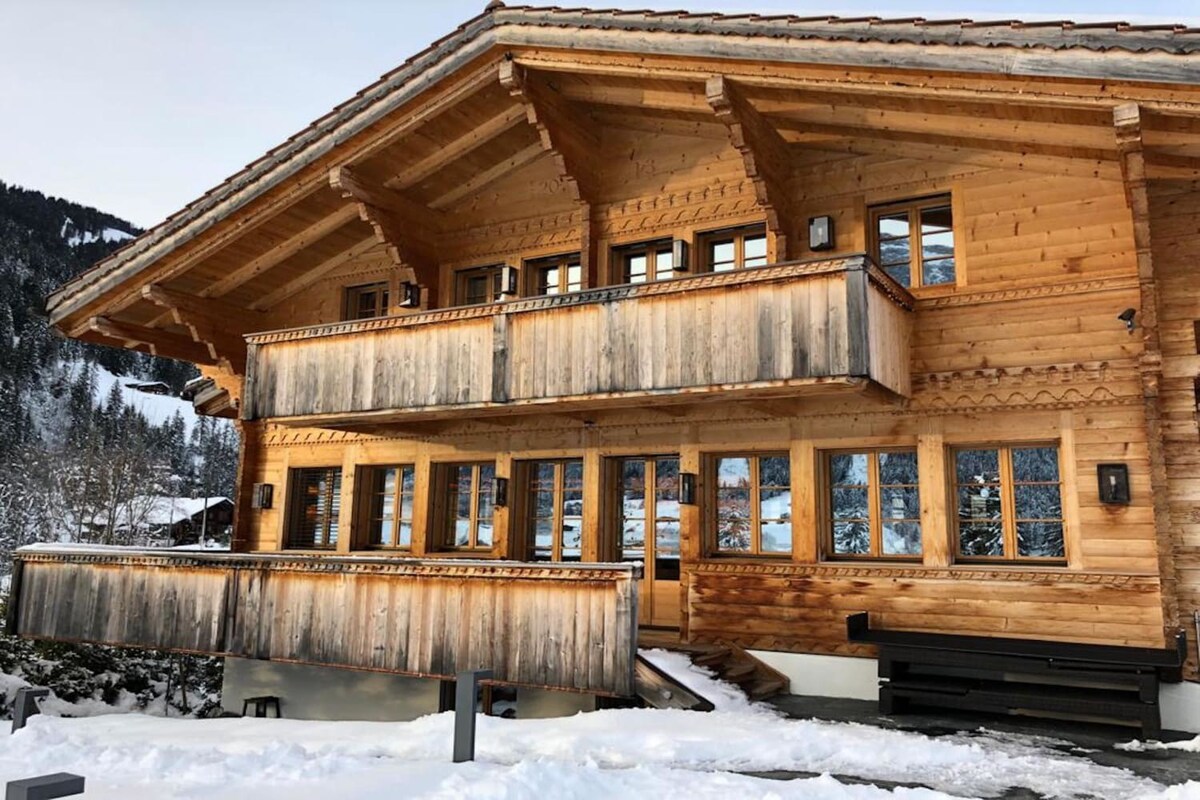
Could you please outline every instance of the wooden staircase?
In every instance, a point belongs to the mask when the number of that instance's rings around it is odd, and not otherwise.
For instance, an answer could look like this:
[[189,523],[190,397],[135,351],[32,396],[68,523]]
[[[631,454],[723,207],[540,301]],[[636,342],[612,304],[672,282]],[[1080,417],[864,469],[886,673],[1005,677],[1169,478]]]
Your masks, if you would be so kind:
[[753,700],[763,700],[789,690],[790,682],[787,677],[732,643],[684,643],[679,641],[677,631],[640,630],[638,634],[638,644],[640,648],[659,648],[683,653],[689,657],[693,664],[712,670],[720,679],[738,686]]

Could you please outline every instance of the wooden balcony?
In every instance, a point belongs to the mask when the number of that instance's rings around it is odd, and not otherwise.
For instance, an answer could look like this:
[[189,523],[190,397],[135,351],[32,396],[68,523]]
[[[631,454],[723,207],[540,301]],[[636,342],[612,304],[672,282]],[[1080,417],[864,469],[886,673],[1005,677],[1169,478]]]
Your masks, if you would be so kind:
[[451,678],[461,669],[492,668],[497,682],[631,697],[636,653],[636,583],[641,567],[627,564],[528,564],[512,562],[189,552],[95,547],[41,545],[16,552],[7,623],[9,634],[59,641],[87,642],[358,669],[435,678]]
[[688,403],[717,398],[741,399],[853,392],[875,385],[897,395],[908,395],[911,296],[862,255],[590,290],[577,293],[250,335],[244,418],[272,418],[277,422],[353,429],[364,424],[613,407],[648,403]]

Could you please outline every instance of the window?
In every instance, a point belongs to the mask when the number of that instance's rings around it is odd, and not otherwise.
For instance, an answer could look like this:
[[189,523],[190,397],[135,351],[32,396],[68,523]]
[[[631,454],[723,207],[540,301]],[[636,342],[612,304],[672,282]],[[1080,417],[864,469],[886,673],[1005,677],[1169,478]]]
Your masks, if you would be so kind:
[[531,295],[555,295],[582,290],[582,266],[579,252],[567,255],[533,260],[526,262],[526,269],[532,276],[533,285],[528,288]]
[[756,225],[734,229],[703,234],[701,238],[702,269],[707,271],[722,272],[738,269],[763,266],[767,264],[767,240],[764,226]]
[[450,549],[490,549],[493,544],[493,495],[495,479],[495,466],[491,463],[439,465],[445,492],[446,503],[443,524],[443,547]]
[[299,549],[331,549],[336,548],[341,494],[341,471],[338,467],[295,469],[290,471],[290,504],[287,547]]
[[387,282],[348,287],[345,291],[343,310],[343,320],[358,320],[386,316],[389,312],[389,291]]
[[533,561],[580,561],[583,520],[583,460],[533,462],[526,465],[528,485],[527,504],[529,559]]
[[503,265],[492,266],[457,271],[456,296],[458,305],[473,305],[490,303],[499,301],[502,289]]
[[360,508],[364,515],[361,527],[364,531],[367,547],[383,549],[407,549],[411,547],[415,481],[415,468],[411,465],[368,466],[361,469],[362,479],[360,484],[363,497]]
[[919,557],[922,551],[917,457],[915,450],[830,453],[826,460],[826,476],[828,488],[828,554],[833,557]]
[[666,279],[672,277],[674,273],[673,265],[672,240],[666,239],[623,246],[614,250],[621,276],[622,282],[634,284]]
[[618,527],[621,532],[619,557],[623,560],[644,561],[647,566],[647,579],[654,581],[678,580],[680,576],[680,557],[679,458],[674,456],[624,458],[618,461],[620,488]]
[[879,266],[898,282],[907,287],[915,287],[951,284],[955,282],[954,238],[950,197],[942,196],[928,199],[908,201],[872,208],[870,214],[873,256]]
[[954,466],[958,552],[963,559],[1021,560],[1026,559],[1062,560],[1065,556],[1064,532],[1058,448],[1050,445],[959,449],[954,452]]
[[789,555],[792,549],[790,464],[787,453],[749,456],[723,456],[715,459],[714,468],[715,477],[716,549],[720,554]]

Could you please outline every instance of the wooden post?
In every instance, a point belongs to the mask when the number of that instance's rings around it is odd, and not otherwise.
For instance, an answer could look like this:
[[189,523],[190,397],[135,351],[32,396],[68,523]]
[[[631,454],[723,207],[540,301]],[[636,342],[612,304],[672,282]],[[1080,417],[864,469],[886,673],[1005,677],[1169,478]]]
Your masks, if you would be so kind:
[[953,465],[947,465],[944,439],[938,419],[923,422],[917,445],[923,562],[926,567],[947,567],[951,565],[955,548],[951,538],[947,507],[949,470]]

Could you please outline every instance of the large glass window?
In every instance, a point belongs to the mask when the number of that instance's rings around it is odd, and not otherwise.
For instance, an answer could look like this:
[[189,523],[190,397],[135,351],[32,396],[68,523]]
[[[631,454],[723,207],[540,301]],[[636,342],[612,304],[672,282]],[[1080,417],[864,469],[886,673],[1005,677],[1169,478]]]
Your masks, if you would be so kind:
[[526,261],[524,272],[532,275],[532,286],[528,287],[529,295],[555,295],[578,291],[583,288],[583,279],[581,259],[579,252],[566,255]]
[[493,507],[495,476],[495,465],[490,463],[439,465],[439,476],[444,485],[445,509],[443,524],[443,546],[448,549],[491,549],[494,540]]
[[700,242],[703,261],[702,269],[706,271],[721,272],[767,265],[767,240],[764,225],[755,225],[745,227],[703,234],[700,238]]
[[338,534],[338,521],[341,498],[341,469],[336,467],[294,469],[290,471],[289,522],[286,540],[287,548],[302,549],[332,549],[336,547]]
[[953,284],[956,279],[954,236],[951,201],[947,195],[884,205],[872,208],[870,212],[872,255],[878,265],[898,282],[907,287],[914,287]]
[[343,309],[343,320],[358,320],[386,316],[389,311],[389,292],[387,283],[375,283],[364,285],[349,287],[345,290]]
[[790,461],[787,453],[762,455],[739,455],[723,456],[712,459],[715,478],[715,513],[716,551],[723,554],[786,555],[792,552],[792,504],[790,480]]
[[922,553],[917,457],[914,450],[897,451],[868,451],[829,453],[826,458],[826,481],[828,488],[828,552],[831,557],[916,557]]
[[490,303],[499,301],[502,289],[503,265],[493,266],[461,270],[456,273],[456,297],[458,305],[473,305]]
[[1022,560],[1026,559],[1061,560],[1065,557],[1063,510],[1058,448],[1051,445],[964,448],[954,451],[954,482],[958,552],[962,559]]
[[582,554],[583,502],[583,461],[577,459],[562,461],[539,461],[525,465],[528,485],[527,506],[529,558],[534,561],[580,561]]
[[413,465],[391,465],[360,468],[361,480],[360,486],[364,496],[360,508],[364,516],[360,527],[365,531],[366,544],[371,548],[388,549],[406,549],[411,548],[415,482],[415,471]]
[[621,491],[618,522],[621,533],[620,556],[621,560],[646,562],[651,580],[677,580],[680,576],[679,457],[664,456],[648,458],[625,458],[618,462]]
[[674,274],[673,266],[672,241],[667,239],[622,246],[613,250],[623,283],[642,283],[671,278]]

